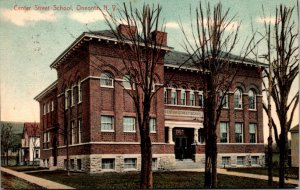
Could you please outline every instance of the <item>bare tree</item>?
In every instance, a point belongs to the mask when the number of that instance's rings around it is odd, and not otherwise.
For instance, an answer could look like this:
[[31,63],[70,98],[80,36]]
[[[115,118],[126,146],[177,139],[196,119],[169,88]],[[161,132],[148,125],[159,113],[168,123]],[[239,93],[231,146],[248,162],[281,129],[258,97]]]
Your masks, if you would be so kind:
[[[163,59],[167,49],[166,44],[166,37],[164,33],[165,29],[164,24],[160,23],[160,15],[162,8],[158,5],[157,7],[146,5],[140,10],[124,3],[123,8],[118,11],[120,19],[109,13],[102,12],[105,16],[107,24],[111,30],[113,35],[117,40],[119,45],[116,46],[123,63],[124,69],[123,75],[127,76],[127,81],[130,85],[132,90],[127,91],[132,98],[135,106],[140,139],[141,157],[141,172],[140,189],[153,188],[152,165],[152,145],[150,135],[150,113],[152,102],[157,92],[162,89],[163,85],[155,85],[155,73],[163,69]],[[114,29],[117,27],[124,27],[117,30]],[[121,25],[125,23],[130,25]]]
[[[1,131],[1,155],[3,159],[5,155],[6,157],[6,165],[8,165],[8,153],[11,148],[12,148],[13,142],[13,138],[12,125],[10,124],[2,124]],[[4,163],[5,165],[5,162]]]
[[[291,93],[291,87],[299,72],[298,57],[299,53],[298,52],[299,47],[298,44],[297,39],[298,32],[295,23],[292,18],[294,9],[281,5],[276,8],[276,14],[274,26],[270,23],[265,22],[265,30],[263,34],[267,47],[267,53],[263,56],[265,60],[272,68],[273,72],[271,76],[269,71],[266,70],[266,76],[271,79],[272,86],[271,89],[271,97],[275,104],[277,117],[279,121],[279,125],[275,123],[274,116],[272,118],[272,126],[274,130],[274,134],[276,143],[279,148],[280,155],[279,168],[279,187],[284,188],[285,169],[285,165],[287,158],[288,142],[287,137],[289,129],[290,130],[299,99],[299,94],[298,90],[293,96]],[[264,103],[264,111],[268,111],[267,105]],[[267,88],[267,84],[265,82],[263,87]]]
[[[235,16],[229,16],[229,9],[224,11],[220,2],[212,8],[209,3],[204,8],[201,2],[195,12],[195,16],[192,15],[192,11],[190,9],[191,19],[191,23],[189,28],[191,28],[191,36],[187,31],[186,27],[181,23],[179,24],[184,35],[184,49],[189,55],[194,67],[199,70],[199,79],[203,82],[204,108],[204,128],[205,150],[205,182],[204,186],[207,188],[217,188],[217,136],[216,131],[219,121],[222,109],[228,100],[228,92],[232,87],[235,82],[235,78],[239,73],[241,65],[246,61],[248,62],[252,62],[252,60],[246,59],[255,45],[253,42],[254,35],[249,41],[250,42],[244,44],[244,52],[240,52],[240,56],[233,56],[232,52],[237,46],[240,23],[235,22]],[[239,64],[233,64],[234,61],[239,62]]]

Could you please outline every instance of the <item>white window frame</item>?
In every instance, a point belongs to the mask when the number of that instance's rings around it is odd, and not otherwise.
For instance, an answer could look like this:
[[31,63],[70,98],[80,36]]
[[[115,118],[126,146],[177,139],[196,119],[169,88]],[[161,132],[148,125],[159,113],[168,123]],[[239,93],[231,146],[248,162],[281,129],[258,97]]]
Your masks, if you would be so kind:
[[[229,123],[227,122],[220,122],[220,143],[229,143]],[[226,130],[226,142],[221,142],[222,134],[221,128],[222,124],[225,124]]]
[[50,102],[48,102],[47,105],[47,113],[51,112],[50,111]]
[[[237,122],[235,124],[235,143],[243,143],[244,141],[243,137],[244,133],[243,128],[243,123]],[[241,142],[237,142],[237,134],[239,134],[241,137]],[[242,133],[237,133],[237,126],[240,126],[241,130],[241,132]]]
[[[253,144],[257,143],[257,124],[255,123],[249,123],[249,143],[253,143]],[[255,134],[255,142],[251,142],[250,139],[251,141],[251,134]],[[251,126],[254,126],[255,133],[251,133],[250,130]]]
[[[137,158],[124,158],[124,169],[127,170],[136,170],[137,168]],[[131,163],[126,163],[126,161],[130,161],[128,160],[134,161]]]
[[47,132],[47,142],[50,142],[50,132]]
[[[259,156],[251,156],[251,165],[257,166],[258,164],[259,166]],[[256,158],[256,163],[253,163],[253,158]]]
[[164,104],[168,104],[168,89],[164,88]]
[[43,115],[46,115],[46,104],[43,104]]
[[[123,119],[123,132],[130,132],[135,133],[136,131],[136,118],[134,117],[124,116]],[[130,127],[133,127],[133,130],[128,130],[129,126],[128,128],[129,125],[125,123],[126,122],[124,121],[128,119],[132,119],[133,121],[133,123],[129,123],[134,125]]]
[[[242,102],[243,95],[243,91],[239,88],[237,88],[234,93],[234,109],[243,109],[243,100]],[[235,101],[237,100],[238,102]]]
[[[249,110],[256,110],[256,94],[254,90],[250,89],[248,93],[248,98],[249,106]],[[250,100],[252,96],[253,100],[253,105],[252,103],[253,107],[252,109],[251,106],[252,108],[251,104],[251,100]]]
[[[223,96],[223,92],[220,92],[219,101],[219,103],[223,105],[222,108],[228,108],[229,107],[228,102],[228,94],[227,93]],[[224,97],[222,103],[221,100],[222,96]],[[223,106],[224,101],[225,103]]]
[[[100,126],[101,132],[114,132],[114,117],[109,115],[101,115],[101,122]],[[104,123],[104,120],[109,118],[111,122],[112,123]],[[110,125],[111,127],[111,129],[106,129],[105,130],[104,125]]]
[[149,127],[150,129],[149,128],[150,133],[156,133],[156,118],[150,118],[149,123]]
[[133,86],[133,90],[135,90],[135,86],[133,81],[132,84],[132,86],[131,85],[131,81],[130,83],[131,79],[130,75],[124,75],[123,78],[123,84],[122,82],[124,89],[131,90],[132,90],[132,88]]
[[[203,108],[204,106],[204,99],[203,92],[202,91],[198,93],[198,99],[199,107]],[[200,103],[201,101],[201,105]],[[200,99],[200,97],[201,97],[201,98]]]
[[[114,82],[113,75],[111,73],[107,72],[103,72],[100,76],[100,87],[102,87],[113,88],[114,86]],[[111,84],[109,86],[107,83],[108,80]]]
[[156,158],[152,158],[152,170],[158,170],[158,159]]

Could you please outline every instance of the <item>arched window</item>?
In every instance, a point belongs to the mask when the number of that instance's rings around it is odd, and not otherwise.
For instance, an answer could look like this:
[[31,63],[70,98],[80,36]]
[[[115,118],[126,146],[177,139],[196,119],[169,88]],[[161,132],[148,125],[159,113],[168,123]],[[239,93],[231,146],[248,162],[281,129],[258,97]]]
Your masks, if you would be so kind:
[[234,108],[241,109],[242,107],[242,93],[241,89],[238,88],[238,90],[237,88],[234,94]]
[[219,101],[223,108],[228,108],[228,94],[225,94],[224,96],[224,92],[220,92],[219,99]]
[[81,81],[79,78],[78,83],[78,103],[81,103],[82,101],[82,90]]
[[249,109],[254,110],[256,109],[256,96],[255,92],[251,89],[252,90],[249,90],[248,94],[249,108]]
[[100,77],[100,86],[103,87],[113,87],[113,76],[112,74],[108,72],[105,72],[101,74]]
[[181,98],[180,96],[181,100],[181,105],[186,105],[186,95],[185,88],[184,86],[182,90],[181,88]]
[[65,107],[66,111],[68,108],[68,104],[69,100],[68,95],[68,90],[66,87],[65,92]]
[[126,89],[131,89],[131,83],[130,80],[131,82],[130,75],[124,75],[123,80],[123,87]]
[[167,104],[168,104],[168,91],[165,87],[164,89],[164,103]]
[[173,86],[171,92],[171,104],[176,105],[177,105],[177,97],[176,86]]
[[75,85],[71,84],[71,106],[74,106],[75,100]]
[[195,96],[194,91],[190,91],[190,97],[189,101],[190,101],[189,105],[191,106],[195,106]]

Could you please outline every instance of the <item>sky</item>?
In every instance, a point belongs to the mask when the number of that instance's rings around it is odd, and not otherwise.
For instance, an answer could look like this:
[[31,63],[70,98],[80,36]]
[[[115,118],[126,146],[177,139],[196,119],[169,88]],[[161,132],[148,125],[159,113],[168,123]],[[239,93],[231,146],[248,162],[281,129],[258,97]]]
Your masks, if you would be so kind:
[[[57,77],[56,70],[51,70],[49,66],[82,32],[92,30],[103,30],[108,28],[105,23],[104,19],[99,10],[82,10],[83,8],[92,7],[97,5],[102,9],[117,13],[117,9],[121,8],[123,1],[119,0],[7,0],[0,0],[0,7],[0,90],[1,121],[34,121],[39,122],[39,104],[33,98],[53,82]],[[297,0],[221,0],[222,4],[225,9],[230,8],[230,14],[235,16],[231,29],[235,29],[240,22],[239,43],[235,51],[238,52],[242,47],[243,42],[251,35],[251,23],[253,23],[254,28],[258,30],[262,30],[264,20],[274,22],[275,11],[276,5],[282,4],[290,6],[296,6]],[[183,0],[154,0],[146,2],[155,5],[158,3],[162,6],[162,13],[161,17],[166,25],[166,31],[168,34],[168,45],[172,47],[176,50],[183,51],[182,45],[184,37],[178,23],[181,22],[186,29],[189,30],[189,25],[194,16],[190,16],[190,8],[194,11],[200,1]],[[140,0],[124,1],[127,3],[131,2],[134,7],[141,7],[145,2]],[[294,93],[299,90],[299,84],[296,80],[292,90]],[[267,129],[266,118],[264,118],[265,134],[266,139]],[[295,118],[294,124],[298,123],[299,119],[299,111]],[[220,1],[210,0],[209,2],[212,6]],[[296,12],[293,16],[293,20],[298,23]],[[265,17],[262,12],[262,5],[265,11]],[[201,1],[204,3],[208,1]]]

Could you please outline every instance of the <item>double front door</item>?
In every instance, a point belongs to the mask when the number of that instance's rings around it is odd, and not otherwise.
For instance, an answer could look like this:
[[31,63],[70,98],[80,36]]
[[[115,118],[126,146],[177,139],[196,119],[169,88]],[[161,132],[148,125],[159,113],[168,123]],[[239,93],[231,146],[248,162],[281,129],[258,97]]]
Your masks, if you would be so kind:
[[[192,150],[192,146],[193,134],[191,130],[187,129],[175,129],[174,137],[175,145],[175,158],[178,159],[188,159],[192,158],[193,153]],[[180,132],[177,131],[181,130],[180,131]]]

